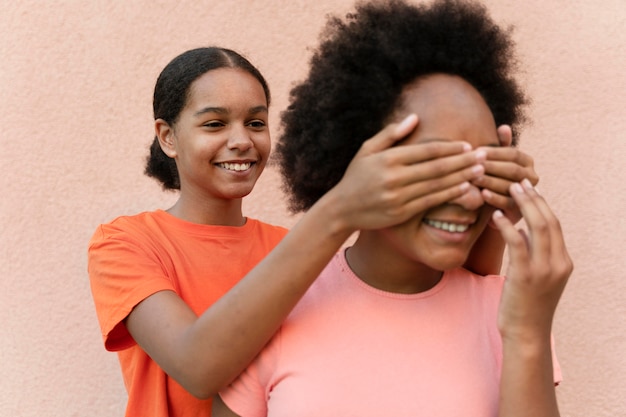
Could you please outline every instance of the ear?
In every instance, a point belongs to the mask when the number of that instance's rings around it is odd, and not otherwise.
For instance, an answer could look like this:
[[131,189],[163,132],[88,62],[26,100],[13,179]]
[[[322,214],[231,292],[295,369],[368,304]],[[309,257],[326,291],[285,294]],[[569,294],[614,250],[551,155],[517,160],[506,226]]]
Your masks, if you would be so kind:
[[171,158],[175,158],[177,154],[175,146],[174,130],[165,120],[161,119],[155,119],[155,134],[158,139],[161,148],[166,155]]
[[500,145],[503,147],[508,147],[512,145],[512,130],[510,126],[508,125],[502,125],[497,128],[497,132]]

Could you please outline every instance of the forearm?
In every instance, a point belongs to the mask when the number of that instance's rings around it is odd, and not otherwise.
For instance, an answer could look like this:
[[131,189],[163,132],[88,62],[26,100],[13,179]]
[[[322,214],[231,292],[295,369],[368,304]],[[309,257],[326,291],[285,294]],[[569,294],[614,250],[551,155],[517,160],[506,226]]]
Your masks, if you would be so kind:
[[339,206],[331,193],[310,209],[272,252],[241,281],[193,323],[185,333],[182,342],[188,348],[184,350],[183,360],[178,366],[183,385],[197,396],[204,397],[214,394],[240,373],[268,341],[295,305],[352,232],[342,220],[344,214],[337,212]]
[[559,417],[559,412],[556,397],[552,359],[550,335],[542,337],[540,341],[524,342],[503,339],[503,362],[500,394],[499,417]]
[[503,256],[505,248],[505,243],[499,231],[491,226],[487,226],[474,245],[464,265],[465,268],[479,275],[495,275],[500,274],[502,265]]

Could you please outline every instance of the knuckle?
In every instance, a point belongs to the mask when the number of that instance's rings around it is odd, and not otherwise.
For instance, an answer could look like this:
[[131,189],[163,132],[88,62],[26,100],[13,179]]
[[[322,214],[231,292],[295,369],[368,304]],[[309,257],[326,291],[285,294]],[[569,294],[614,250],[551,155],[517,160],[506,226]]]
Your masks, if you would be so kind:
[[513,169],[513,173],[514,177],[517,181],[519,181],[525,178],[526,178],[527,174],[526,170],[522,167],[518,165],[515,165]]
[[553,217],[549,219],[548,223],[550,228],[560,234],[562,230],[561,225],[561,224],[558,218],[554,217]]
[[361,145],[359,149],[359,152],[364,152],[369,153],[370,149],[371,148],[375,146],[375,140],[377,137],[376,135],[375,137],[365,140]]
[[425,186],[427,193],[431,193],[440,189],[442,185],[442,180],[440,179],[435,179],[425,183]]
[[398,180],[396,176],[389,173],[383,175],[379,180],[382,191],[389,195],[393,195],[397,194],[398,190]]
[[541,234],[543,234],[548,233],[549,229],[549,228],[548,224],[544,221],[537,221],[534,226],[535,232]]
[[[429,193],[419,198],[419,203],[417,206],[417,211],[424,211],[439,204],[446,200],[440,195]],[[453,195],[448,197],[448,199],[453,198]],[[445,194],[446,196],[449,194]]]
[[435,160],[430,162],[430,171],[437,176],[441,175],[445,172],[446,164],[444,161],[440,160]]
[[569,256],[566,256],[566,258],[563,263],[563,267],[564,269],[563,273],[568,276],[573,272],[574,268],[574,264],[572,260]]

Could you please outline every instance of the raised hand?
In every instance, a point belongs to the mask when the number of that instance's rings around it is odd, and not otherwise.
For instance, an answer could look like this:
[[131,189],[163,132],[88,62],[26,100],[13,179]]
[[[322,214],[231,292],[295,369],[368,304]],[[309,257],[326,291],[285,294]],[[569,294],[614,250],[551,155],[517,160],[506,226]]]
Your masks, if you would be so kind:
[[484,174],[485,170],[482,164],[486,157],[486,150],[472,150],[469,144],[462,142],[447,142],[441,141],[396,147],[392,146],[411,133],[417,127],[418,119],[416,115],[410,115],[398,124],[392,124],[364,143],[348,167],[344,176],[331,193],[339,193],[345,206],[343,210],[351,225],[355,230],[387,227],[407,220],[416,213],[454,199],[470,189],[470,181]]
[[503,338],[518,341],[546,340],[550,336],[552,320],[559,300],[573,268],[573,264],[566,247],[559,221],[542,196],[537,193],[530,181],[525,179],[521,183],[515,183],[510,186],[510,194],[519,207],[526,223],[528,232],[516,230],[511,221],[499,211],[494,212],[493,219],[509,248],[509,263],[499,311],[498,325]]
[[534,169],[534,162],[532,157],[516,148],[511,147],[512,139],[511,128],[507,125],[503,125],[498,128],[498,136],[502,147],[487,147],[481,148],[488,154],[484,163],[485,169],[485,174],[471,182],[482,189],[481,193],[486,203],[500,210],[515,224],[521,219],[522,215],[517,205],[509,192],[511,184],[527,179],[535,186],[539,179]]

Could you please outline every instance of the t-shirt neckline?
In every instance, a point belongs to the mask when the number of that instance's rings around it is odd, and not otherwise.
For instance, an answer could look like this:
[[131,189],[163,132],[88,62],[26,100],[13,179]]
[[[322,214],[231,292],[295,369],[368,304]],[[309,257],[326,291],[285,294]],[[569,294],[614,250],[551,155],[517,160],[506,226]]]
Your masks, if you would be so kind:
[[344,248],[337,255],[338,264],[345,278],[370,293],[388,298],[410,300],[422,299],[434,296],[443,290],[449,281],[451,271],[444,271],[440,280],[431,288],[425,291],[411,294],[391,292],[376,288],[366,283],[355,274],[349,266],[346,257],[346,252],[348,248]]

